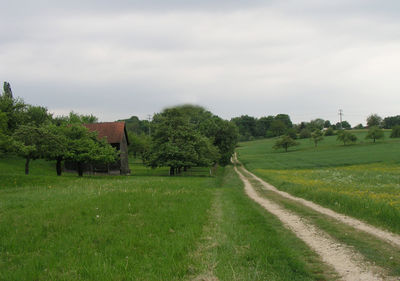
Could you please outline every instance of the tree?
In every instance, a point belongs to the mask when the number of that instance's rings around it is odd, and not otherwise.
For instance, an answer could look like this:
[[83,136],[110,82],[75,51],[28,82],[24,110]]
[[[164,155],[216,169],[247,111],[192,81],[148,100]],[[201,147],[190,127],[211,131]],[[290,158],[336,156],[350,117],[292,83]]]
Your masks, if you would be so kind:
[[357,137],[353,134],[348,131],[342,130],[341,129],[338,133],[337,139],[338,141],[342,141],[345,146],[346,144],[347,143],[353,143],[357,141]]
[[215,164],[220,156],[217,149],[212,143],[210,139],[200,133],[196,126],[196,121],[191,122],[190,115],[180,107],[166,109],[160,113],[155,115],[153,119],[154,132],[152,136],[152,142],[150,151],[148,157],[147,165],[153,167],[170,166],[170,175],[174,175],[177,171],[179,173],[182,168],[197,166],[210,166]]
[[394,127],[395,126],[400,125],[400,115],[396,115],[398,116],[392,116],[384,118],[382,124],[383,122],[383,128],[388,129],[390,129]]
[[59,177],[62,173],[62,161],[66,159],[69,155],[68,144],[69,140],[66,135],[66,131],[70,128],[66,126],[57,126],[50,124],[43,128],[47,131],[46,134],[46,139],[43,145],[43,157],[48,160],[56,160],[56,172]]
[[289,128],[286,133],[286,135],[287,135],[293,139],[297,139],[297,134],[295,129],[293,128]]
[[98,122],[98,118],[92,114],[88,115],[80,114],[76,113],[73,111],[71,111],[68,116],[57,116],[53,118],[53,123],[57,125],[57,126],[71,124],[81,124],[96,123]]
[[19,124],[23,124],[25,113],[26,106],[22,99],[17,98],[13,98],[11,90],[7,88],[10,86],[6,86],[3,93],[0,97],[0,112],[6,113],[7,125],[6,134],[11,135],[15,131]]
[[384,134],[383,130],[376,126],[373,126],[372,128],[371,126],[365,138],[368,139],[373,139],[374,144],[375,143],[377,139],[382,139],[384,138]]
[[65,133],[68,140],[67,146],[68,154],[65,158],[69,160],[77,163],[78,173],[79,176],[83,176],[83,172],[84,164],[90,163],[94,164],[99,163],[108,164],[114,162],[118,156],[117,151],[107,143],[105,139],[98,140],[96,132],[89,132],[87,128],[79,124],[78,124],[68,126]]
[[16,152],[21,156],[25,158],[25,174],[28,175],[29,173],[29,165],[31,160],[37,159],[41,157],[43,152],[43,144],[46,137],[46,132],[43,128],[30,125],[20,125],[13,135],[15,142],[14,144]]
[[128,149],[130,154],[135,158],[139,157],[141,158],[143,163],[146,161],[146,155],[147,155],[150,148],[151,141],[151,137],[148,135],[143,133],[139,135],[129,132],[128,133],[130,143]]
[[288,136],[286,135],[284,136],[283,136],[276,141],[273,147],[275,149],[276,149],[284,148],[286,153],[287,152],[289,147],[295,146],[300,144]]
[[330,136],[334,135],[334,129],[331,127],[329,127],[326,131],[325,129],[324,135],[326,136]]
[[270,130],[272,132],[273,136],[280,136],[284,134],[286,132],[287,128],[285,124],[282,120],[275,120],[271,123]]
[[321,130],[324,128],[325,121],[323,119],[319,118],[316,119],[313,120],[312,119],[308,125],[308,128],[310,131]]
[[27,124],[31,124],[38,127],[47,123],[48,124],[51,122],[52,116],[48,111],[47,107],[37,106],[27,105],[24,118],[24,123]]
[[340,122],[336,123],[336,128],[340,129],[339,128],[350,130],[348,129],[351,129],[351,127],[350,123],[346,121],[342,121],[340,124]]
[[3,87],[3,95],[8,98],[11,99],[13,99],[13,96],[10,84],[9,82],[4,82]]
[[393,138],[399,138],[400,136],[400,125],[397,125],[393,127],[392,130],[390,137]]
[[312,138],[314,142],[315,146],[316,148],[318,143],[319,142],[323,140],[323,135],[322,131],[317,129],[317,130],[314,131],[311,135]]
[[256,120],[256,135],[258,136],[265,137],[267,132],[268,131],[270,127],[272,122],[274,121],[274,117],[273,116],[269,116],[267,117],[262,117]]
[[331,122],[329,120],[325,120],[324,124],[324,128],[328,128],[331,127]]
[[282,121],[285,125],[286,128],[291,128],[293,124],[292,123],[291,119],[290,119],[289,115],[285,114],[279,114],[274,117],[274,120],[278,120]]
[[364,129],[364,127],[361,123],[357,125],[353,128],[356,129]]
[[12,139],[6,134],[7,130],[7,117],[6,113],[2,112],[0,112],[0,155],[3,153],[10,151],[12,147]]
[[299,137],[301,139],[309,138],[311,137],[311,133],[308,128],[304,128],[300,130]]
[[372,114],[367,117],[367,126],[370,127],[380,127],[382,123],[382,119],[379,115],[375,114]]
[[249,137],[254,137],[257,135],[256,130],[256,119],[253,117],[246,115],[241,115],[243,116],[233,118],[231,121],[238,127],[240,136],[242,140],[248,140],[251,138]]
[[232,122],[224,120],[217,116],[208,119],[201,124],[200,129],[201,132],[212,141],[212,144],[217,147],[220,156],[218,160],[219,164],[224,166],[230,163],[230,159],[233,154],[238,140],[239,134],[237,126]]

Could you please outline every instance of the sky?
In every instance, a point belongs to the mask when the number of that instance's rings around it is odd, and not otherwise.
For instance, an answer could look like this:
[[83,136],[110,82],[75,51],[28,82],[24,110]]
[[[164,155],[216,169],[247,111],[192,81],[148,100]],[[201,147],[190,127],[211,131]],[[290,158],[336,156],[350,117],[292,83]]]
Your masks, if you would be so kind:
[[112,121],[137,116],[143,119],[167,107],[189,103],[203,106],[215,114],[227,119],[245,114],[257,117],[288,113],[294,123],[320,118],[336,123],[339,119],[338,111],[342,108],[345,119],[352,125],[365,124],[368,115],[375,113],[383,117],[399,115],[400,95],[400,0],[338,0],[332,1],[310,0],[171,0],[113,0],[71,0],[67,1],[45,0],[0,0],[0,81],[10,81],[14,95],[22,98],[29,104],[44,105],[55,115],[66,115],[72,110],[82,114],[93,114],[103,121]]

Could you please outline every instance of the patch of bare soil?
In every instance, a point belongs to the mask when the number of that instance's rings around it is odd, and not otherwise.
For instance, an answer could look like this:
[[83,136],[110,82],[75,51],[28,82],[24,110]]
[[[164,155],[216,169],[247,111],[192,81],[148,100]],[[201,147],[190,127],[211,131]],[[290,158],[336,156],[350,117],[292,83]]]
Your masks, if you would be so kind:
[[363,261],[363,257],[346,246],[337,242],[327,234],[308,222],[303,218],[283,208],[277,204],[257,194],[257,193],[247,178],[235,167],[236,171],[245,185],[245,191],[249,197],[280,219],[286,227],[292,231],[320,256],[323,261],[333,267],[342,280],[356,281],[359,280],[367,281],[384,280],[391,280],[383,275],[384,270],[375,266],[368,264]]

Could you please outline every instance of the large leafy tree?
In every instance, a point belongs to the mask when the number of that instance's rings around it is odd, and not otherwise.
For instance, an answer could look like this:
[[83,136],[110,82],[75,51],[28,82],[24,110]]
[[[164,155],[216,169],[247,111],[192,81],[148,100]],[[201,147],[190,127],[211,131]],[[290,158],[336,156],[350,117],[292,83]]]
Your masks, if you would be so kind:
[[152,143],[150,152],[148,156],[147,164],[153,167],[157,167],[166,166],[170,167],[170,174],[173,175],[182,168],[197,166],[210,166],[216,163],[219,157],[218,149],[212,143],[210,139],[200,133],[196,126],[197,121],[193,121],[185,111],[188,108],[176,107],[164,110],[162,113],[156,115],[153,120],[153,124],[154,131],[152,137]]
[[368,132],[365,138],[368,139],[372,139],[374,143],[375,143],[377,139],[382,139],[384,138],[384,134],[383,130],[376,126],[372,126],[374,127],[370,127]]

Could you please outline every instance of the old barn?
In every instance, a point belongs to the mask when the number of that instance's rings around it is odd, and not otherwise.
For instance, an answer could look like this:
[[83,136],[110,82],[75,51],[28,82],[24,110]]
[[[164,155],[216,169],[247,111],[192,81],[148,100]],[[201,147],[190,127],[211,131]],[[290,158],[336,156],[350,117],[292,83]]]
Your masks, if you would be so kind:
[[[127,133],[126,128],[125,122],[106,122],[102,123],[83,124],[89,131],[93,131],[97,132],[99,138],[106,138],[108,143],[113,147],[117,149],[120,153],[120,157],[115,163],[107,165],[86,165],[84,170],[88,172],[99,173],[109,173],[116,174],[114,173],[126,174],[130,173],[128,157],[128,149],[129,141]],[[66,170],[76,170],[76,163],[66,162],[65,165]]]

